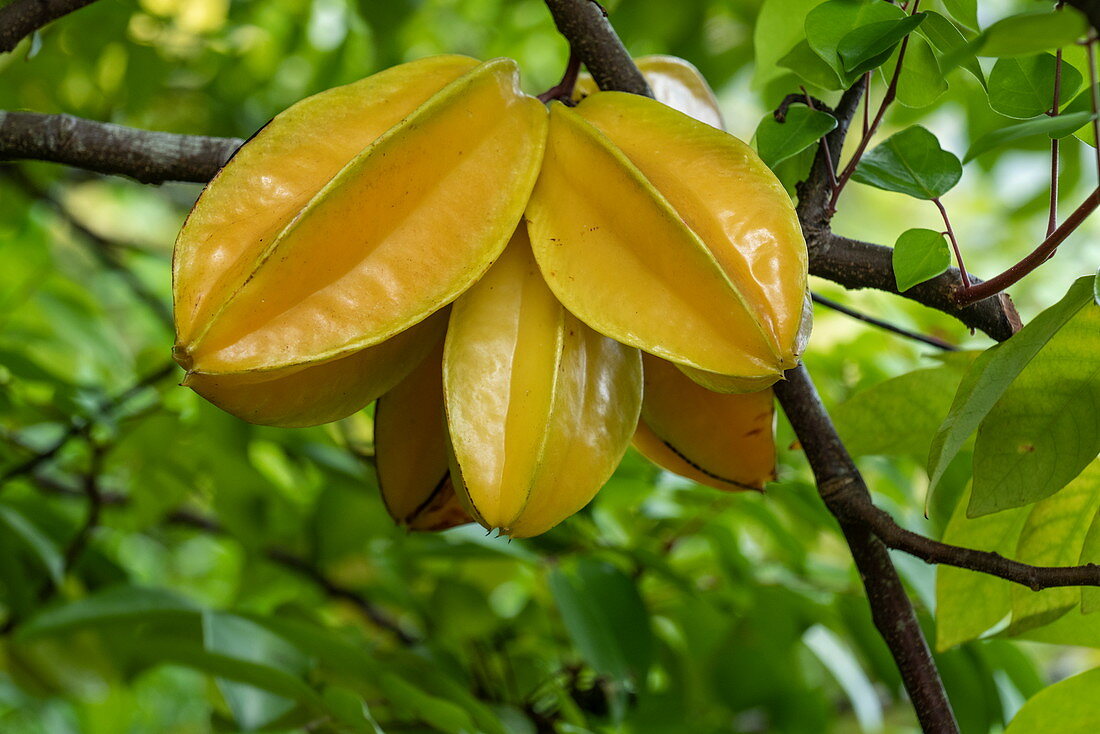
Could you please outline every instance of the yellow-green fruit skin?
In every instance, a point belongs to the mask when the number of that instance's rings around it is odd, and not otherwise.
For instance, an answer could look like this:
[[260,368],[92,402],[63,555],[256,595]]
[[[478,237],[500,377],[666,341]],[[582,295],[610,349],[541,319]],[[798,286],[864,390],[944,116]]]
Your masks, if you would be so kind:
[[633,162],[705,244],[744,299],[773,346],[782,370],[796,365],[808,275],[808,254],[794,206],[780,182],[750,147],[734,137],[654,101],[621,93],[602,93],[586,98],[577,109],[579,114],[609,138]]
[[715,394],[690,379],[670,363],[645,354],[644,359],[644,396],[640,422],[634,441],[636,448],[652,461],[666,469],[706,485],[725,490],[762,490],[765,483],[775,479],[776,453],[774,434],[774,397],[771,389],[744,394]]
[[378,400],[375,409],[375,463],[382,497],[387,510],[396,523],[412,530],[435,531],[470,522],[470,518],[458,502],[449,473],[442,381],[442,337],[434,350],[402,381]]
[[[738,288],[700,236],[688,227],[683,216],[640,170],[607,136],[576,112],[554,102],[543,166],[526,212],[534,253],[549,287],[570,312],[604,335],[677,363],[722,374],[743,377],[778,376],[785,365],[764,325],[764,319]],[[671,130],[654,130],[649,144],[660,150]],[[719,135],[724,134],[669,109],[670,113]],[[602,92],[586,99],[577,110],[609,93]],[[657,102],[638,97],[642,102],[668,110]]]
[[454,304],[444,356],[444,388],[450,437],[456,464],[456,488],[480,523],[517,538],[542,533],[586,505],[614,470],[628,445],[641,406],[640,359],[638,352],[595,333],[564,310],[545,284],[531,253],[526,233],[521,226],[501,258],[481,281]]

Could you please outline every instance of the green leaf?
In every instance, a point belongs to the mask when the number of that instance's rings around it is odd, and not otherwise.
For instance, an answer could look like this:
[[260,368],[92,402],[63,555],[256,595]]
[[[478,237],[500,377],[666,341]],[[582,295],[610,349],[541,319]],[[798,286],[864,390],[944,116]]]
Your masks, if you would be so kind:
[[[989,103],[993,110],[1007,116],[1022,119],[1031,118],[1045,113],[1052,107],[1057,65],[1055,56],[1044,53],[1039,55],[998,59],[990,74],[988,89]],[[1060,94],[1065,100],[1076,92],[1082,81],[1082,76],[1073,66],[1063,62]]]
[[[950,566],[939,566],[936,575],[936,649],[943,651],[962,643],[979,637],[1006,617],[1011,610],[1011,591],[1009,583],[986,574]],[[969,494],[969,489],[957,504],[941,540],[945,543],[997,553],[1011,557],[1027,516],[1025,511],[1011,511],[979,518],[967,518],[965,510]]]
[[995,57],[1007,57],[1028,55],[1073,44],[1087,32],[1087,23],[1083,15],[1070,7],[1056,12],[1011,15],[993,24],[983,32],[984,41],[979,55]]
[[[1088,114],[1091,122],[1093,112],[1092,97],[1092,88],[1087,86],[1061,109],[1061,116],[1068,116],[1073,114],[1084,113]],[[1094,147],[1096,143],[1092,124],[1087,123],[1074,132],[1079,139]],[[1100,90],[1100,86],[1096,84],[1094,88]]]
[[964,26],[972,30],[977,30],[979,26],[977,15],[977,0],[943,0],[943,4],[948,13],[957,21]]
[[948,467],[968,437],[972,434],[1015,379],[1042,348],[1090,299],[1092,278],[1081,278],[1076,281],[1060,302],[1042,312],[1019,332],[1003,343],[986,351],[972,365],[959,386],[950,409],[932,442],[927,465],[930,480],[929,497],[934,492]]
[[961,66],[978,80],[984,87],[986,83],[985,75],[967,39],[957,27],[946,17],[933,11],[924,12],[926,19],[919,29],[919,33],[925,36],[940,53],[939,66],[945,74],[957,66]]
[[1085,111],[1068,115],[1060,115],[1056,117],[1044,117],[1007,126],[983,135],[973,142],[963,161],[965,163],[986,152],[1018,140],[1045,134],[1052,138],[1060,138],[1073,133],[1091,120],[1093,115]]
[[554,569],[550,576],[550,587],[566,628],[581,654],[597,672],[620,681],[644,682],[651,660],[653,643],[648,612],[633,580],[612,565],[582,557],[572,573],[560,567]]
[[1037,732],[1057,732],[1061,734],[1094,734],[1100,727],[1100,696],[1096,695],[1100,687],[1100,667],[1066,679],[1044,689],[1024,704],[1005,730],[1005,734],[1033,734]]
[[840,55],[839,50],[842,40],[855,29],[874,23],[904,19],[906,15],[898,6],[876,0],[829,0],[815,8],[806,16],[805,25],[806,37],[810,48],[831,67],[843,83],[842,88],[850,86],[860,74],[847,73]]
[[7,528],[0,531],[9,533],[23,543],[38,559],[55,585],[61,585],[64,572],[64,560],[61,552],[52,539],[41,531],[29,520],[14,508],[6,505],[0,505],[0,525]]
[[755,133],[759,157],[771,168],[814,144],[837,126],[837,121],[832,115],[800,105],[792,105],[787,111],[786,120],[782,123],[778,122],[771,113],[767,114],[761,122]]
[[[1100,328],[1100,307],[1090,298],[1052,337],[1019,374],[979,426],[974,457],[974,489],[968,512],[973,516],[1033,503],[1057,492],[1081,472],[1100,452]],[[1092,278],[1081,279],[1088,292]]]
[[918,13],[896,20],[887,20],[872,23],[858,27],[848,33],[840,40],[837,50],[844,70],[849,76],[862,74],[875,68],[887,60],[898,43],[925,20],[925,14]]
[[56,607],[44,610],[19,628],[20,639],[109,624],[164,619],[192,618],[198,613],[199,607],[175,593],[160,589],[129,586],[119,586],[102,591],[88,597]]
[[753,31],[753,47],[755,59],[753,85],[757,90],[782,74],[781,61],[800,42],[805,40],[804,27],[804,19],[812,8],[820,4],[823,0],[765,0],[760,9]]
[[911,108],[921,108],[929,106],[942,96],[948,88],[945,75],[940,69],[936,56],[929,43],[920,37],[911,37],[908,44],[907,51],[902,63],[902,69],[897,88],[897,102]]
[[882,189],[906,194],[921,199],[932,199],[940,197],[957,183],[962,173],[961,163],[952,153],[942,150],[935,136],[924,127],[912,126],[892,136],[864,156],[853,175],[854,180]]
[[951,255],[948,243],[941,232],[925,229],[916,228],[905,231],[896,241],[892,256],[894,275],[899,292],[903,292],[944,272],[950,267]]
[[[296,677],[302,677],[308,666],[308,660],[301,652],[284,639],[245,618],[223,613],[205,612],[203,616],[203,646],[209,652],[275,669]],[[245,683],[219,678],[217,684],[238,724],[245,730],[259,729],[275,721],[293,708],[295,701]]]
[[449,701],[429,694],[398,675],[386,672],[380,677],[379,684],[391,704],[405,711],[407,715],[412,716],[439,730],[453,734],[464,734],[477,730],[475,724],[465,710]]
[[[1013,557],[1022,562],[1038,566],[1070,566],[1079,562],[1088,531],[1100,507],[1100,461],[1093,461],[1091,466],[1059,493],[1029,508]],[[1082,597],[1079,589],[1072,587],[1058,587],[1035,592],[1019,585],[1013,585],[1010,590],[1012,601],[1012,622],[1008,633],[1015,634],[1049,624],[1080,604]]]
[[826,90],[837,90],[843,88],[842,82],[834,70],[811,49],[807,41],[804,40],[798,44],[778,62],[780,66],[788,68],[809,84]]
[[879,383],[857,393],[832,411],[837,428],[849,451],[855,456],[870,455],[919,456],[924,454],[948,401],[947,397],[958,383],[965,368],[963,360],[956,360],[939,367],[915,370]]
[[[1082,565],[1090,563],[1100,564],[1100,512],[1092,520],[1090,527],[1086,535],[1077,563]],[[1100,587],[1081,587],[1081,608],[1083,613],[1090,614],[1100,610]]]

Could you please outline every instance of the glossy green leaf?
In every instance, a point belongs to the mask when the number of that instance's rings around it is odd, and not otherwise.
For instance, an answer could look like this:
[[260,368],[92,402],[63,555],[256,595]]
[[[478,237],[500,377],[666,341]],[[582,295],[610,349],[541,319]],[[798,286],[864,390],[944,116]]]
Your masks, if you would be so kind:
[[550,588],[569,634],[585,659],[598,672],[620,681],[643,683],[651,661],[653,642],[648,613],[633,580],[611,564],[583,558],[577,562],[575,570],[568,571],[560,567],[554,569],[550,576]]
[[1100,696],[1095,695],[1100,688],[1100,667],[1061,681],[1041,691],[1024,705],[1012,720],[1004,734],[1034,734],[1038,732],[1057,732],[1061,734],[1092,734],[1100,728]]
[[923,23],[926,14],[918,13],[900,19],[880,21],[857,27],[841,38],[837,50],[844,72],[849,75],[858,75],[874,69],[888,59],[892,51],[902,39]]
[[1090,121],[1094,115],[1086,111],[1072,114],[1030,120],[995,130],[980,137],[973,142],[964,159],[965,163],[984,153],[1006,145],[1015,141],[1041,135],[1046,135],[1052,138],[1060,138],[1072,134]]
[[[1100,451],[1100,307],[1089,296],[1079,310],[1060,328],[1019,374],[980,425],[975,446],[974,465],[974,488],[969,510],[970,515],[979,515],[1028,504],[1054,494],[1080,473]],[[1087,287],[1090,279],[1081,279]]]
[[[1034,117],[1045,113],[1052,108],[1056,71],[1056,59],[1052,54],[1045,54],[998,59],[989,76],[988,92],[990,106],[996,111],[1007,116],[1022,119]],[[1069,64],[1062,64],[1061,99],[1069,99],[1081,85],[1082,75]]]
[[981,56],[1004,57],[1023,56],[1071,45],[1085,34],[1087,26],[1084,16],[1074,9],[1067,7],[1060,11],[1041,13],[1011,15],[989,26],[983,33],[985,39],[980,52]]
[[834,420],[848,450],[855,456],[866,455],[922,456],[948,403],[948,397],[961,378],[966,363],[964,358],[952,361],[940,367],[912,371],[879,383],[857,393],[832,411]]
[[841,89],[843,85],[837,73],[816,53],[812,50],[807,41],[803,40],[778,61],[779,65],[792,71],[808,84],[827,90]]
[[897,102],[911,108],[921,108],[929,106],[939,99],[948,88],[948,84],[930,44],[923,37],[911,37],[908,44],[907,52],[902,63],[902,69],[897,88]]
[[10,533],[13,538],[19,540],[39,561],[54,585],[60,585],[64,572],[64,559],[61,551],[53,541],[22,514],[13,507],[0,504],[0,532]]
[[986,85],[985,75],[967,39],[951,20],[933,10],[923,13],[927,17],[918,32],[926,37],[940,54],[938,64],[945,74],[960,65],[984,86]]
[[[287,641],[245,618],[223,613],[205,612],[202,619],[204,648],[209,652],[277,670],[292,676],[301,676],[306,670],[308,661],[303,654]],[[294,707],[295,701],[245,683],[219,678],[217,684],[238,724],[247,731],[259,729],[275,721]]]
[[894,135],[864,155],[853,176],[855,180],[884,190],[902,193],[921,199],[931,199],[940,197],[952,188],[958,181],[962,173],[961,163],[953,154],[940,148],[939,142],[933,134],[922,126],[912,126]]
[[780,60],[805,38],[803,24],[806,16],[812,8],[820,4],[823,0],[765,0],[760,8],[753,31],[753,49],[755,60],[753,71],[753,86],[759,88],[783,74],[783,69],[780,65]]
[[194,618],[200,608],[174,592],[152,588],[129,586],[121,586],[99,592],[91,596],[45,610],[20,627],[19,633],[22,638],[27,638],[84,628],[143,620]]
[[903,292],[916,285],[939,275],[947,270],[951,263],[951,252],[947,241],[942,232],[918,228],[914,228],[902,233],[894,245],[892,260],[895,279],[899,292]]
[[807,40],[811,49],[831,67],[846,88],[860,75],[846,71],[840,55],[841,41],[855,29],[878,22],[902,20],[906,15],[900,8],[891,4],[872,0],[829,0],[815,8],[806,16],[805,27]]
[[951,17],[967,28],[976,31],[979,27],[977,15],[977,0],[943,0],[944,6]]
[[[1100,565],[1100,512],[1093,519],[1083,542],[1081,552],[1076,562],[1083,565],[1091,563]],[[1090,614],[1100,610],[1100,587],[1081,587],[1081,608],[1083,613]]]
[[756,136],[757,151],[763,161],[771,168],[811,146],[837,126],[837,120],[831,115],[819,110],[814,110],[802,105],[792,105],[787,111],[785,121],[780,123],[770,113],[764,117],[757,129]]
[[936,490],[948,466],[958,453],[966,439],[971,435],[1016,378],[1060,329],[1091,299],[1092,277],[1078,279],[1059,303],[1043,311],[1019,332],[1003,343],[986,351],[971,366],[955,394],[951,407],[932,442],[927,465],[930,478],[929,495]]
[[[978,637],[1003,620],[1011,611],[1011,591],[1009,583],[986,574],[950,566],[939,566],[936,576],[936,648],[942,651]],[[999,553],[1007,557],[1013,557],[1016,543],[1027,517],[1026,512],[1021,510],[995,514],[979,518],[968,518],[965,512],[969,491],[957,504],[942,538],[944,543]]]
[[[1093,110],[1093,88],[1097,89],[1098,96],[1100,93],[1100,85],[1096,85],[1092,88],[1087,86],[1063,107],[1061,111],[1061,116],[1068,116],[1073,114],[1084,113],[1088,114],[1091,121]],[[1086,143],[1094,147],[1096,146],[1093,124],[1087,123],[1073,133]]]
[[[1029,508],[1013,557],[1022,562],[1038,566],[1072,566],[1079,562],[1089,529],[1100,508],[1100,461],[1095,461],[1059,493]],[[1018,585],[1011,587],[1012,617],[1009,633],[1015,634],[1048,624],[1081,604],[1081,590],[1073,587],[1057,587],[1036,592]]]

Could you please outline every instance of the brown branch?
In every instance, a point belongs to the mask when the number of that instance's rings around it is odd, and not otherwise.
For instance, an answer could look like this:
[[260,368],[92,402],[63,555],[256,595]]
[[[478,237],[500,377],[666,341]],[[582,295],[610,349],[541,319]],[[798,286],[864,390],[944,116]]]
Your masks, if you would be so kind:
[[92,3],[95,0],[16,0],[0,8],[0,53],[12,52],[22,39],[45,26],[54,20]]
[[998,294],[1005,289],[1011,286],[1033,271],[1052,256],[1065,239],[1082,224],[1085,219],[1100,205],[1100,188],[1096,188],[1065,221],[1032,252],[1015,265],[987,281],[957,290],[954,295],[955,302],[962,306],[973,304]]
[[1034,591],[1057,587],[1078,586],[1100,586],[1100,565],[1092,564],[1050,567],[1031,565],[1005,558],[998,553],[982,551],[938,542],[899,526],[890,515],[871,503],[870,497],[855,493],[837,500],[851,518],[869,527],[888,547],[905,552],[929,563],[947,565],[983,573],[1025,586]]
[[[980,330],[996,340],[1003,341],[1020,329],[1021,321],[1009,296],[1005,294],[961,308],[954,299],[962,285],[959,269],[951,268],[939,276],[899,293],[893,271],[892,248],[864,242],[837,235],[826,229],[813,230],[805,228],[810,234],[807,238],[811,274],[828,279],[850,289],[870,288],[896,294],[953,316],[970,328]],[[983,282],[972,277],[972,282],[976,287]]]
[[853,555],[869,600],[875,625],[894,657],[924,732],[952,734],[958,732],[958,727],[912,605],[892,563],[887,548],[861,516],[853,516],[849,509],[854,497],[870,503],[870,495],[865,483],[837,433],[804,366],[786,372],[786,379],[775,384],[775,392],[806,454],[823,501],[838,521]]
[[0,160],[33,159],[61,163],[102,173],[126,175],[144,183],[162,183],[167,181],[208,182],[243,142],[236,138],[220,138],[140,130],[109,123],[96,122],[64,114],[57,115],[0,111]]
[[894,334],[938,348],[945,351],[956,351],[958,347],[940,339],[909,330],[888,322],[850,308],[840,303],[814,292],[811,295],[813,302],[862,322],[867,323]]
[[569,41],[571,50],[577,54],[600,89],[628,92],[652,97],[652,93],[645,79],[622,44],[600,5],[592,0],[544,0],[561,35]]

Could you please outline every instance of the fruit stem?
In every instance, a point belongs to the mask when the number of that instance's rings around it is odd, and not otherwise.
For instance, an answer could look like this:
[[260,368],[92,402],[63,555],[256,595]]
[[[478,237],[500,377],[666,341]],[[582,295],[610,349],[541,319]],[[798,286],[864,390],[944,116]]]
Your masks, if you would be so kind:
[[580,58],[571,45],[567,66],[560,82],[536,97],[545,103],[555,100],[559,101],[568,106],[574,106],[573,94],[579,75],[581,63]]

